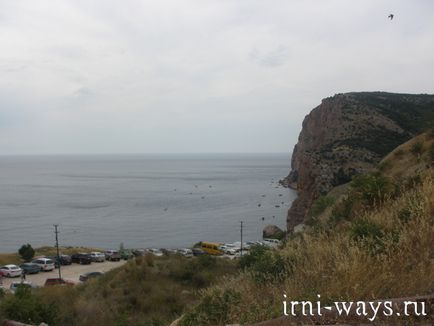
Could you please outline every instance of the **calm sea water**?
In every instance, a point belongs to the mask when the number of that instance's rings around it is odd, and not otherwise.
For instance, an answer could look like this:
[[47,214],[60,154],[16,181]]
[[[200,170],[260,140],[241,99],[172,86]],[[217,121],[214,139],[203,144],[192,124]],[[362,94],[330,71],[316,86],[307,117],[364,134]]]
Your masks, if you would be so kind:
[[287,210],[295,195],[293,191],[278,186],[277,181],[289,172],[289,155],[279,154],[252,154],[246,155],[216,154],[212,155],[106,155],[84,156],[40,156],[0,157],[0,252],[15,251],[25,242],[37,246],[54,244],[53,224],[60,224],[60,245],[89,246],[105,248],[118,248],[122,241],[126,247],[148,247],[171,248],[190,246],[200,240],[224,242],[238,241],[240,237],[240,221],[244,221],[244,235],[246,240],[260,240],[263,225],[271,223],[284,228]]

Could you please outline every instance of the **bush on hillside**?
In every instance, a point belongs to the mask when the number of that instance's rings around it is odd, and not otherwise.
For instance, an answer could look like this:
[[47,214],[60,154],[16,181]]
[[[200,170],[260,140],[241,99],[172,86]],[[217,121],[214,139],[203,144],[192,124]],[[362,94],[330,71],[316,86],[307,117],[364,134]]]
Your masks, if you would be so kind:
[[246,271],[251,272],[254,278],[259,284],[267,281],[279,281],[287,275],[289,270],[288,262],[286,262],[278,252],[265,246],[255,246],[250,249],[248,253],[241,257],[239,263],[240,267]]
[[325,209],[331,206],[335,203],[335,199],[333,196],[327,195],[322,195],[315,201],[312,207],[310,212],[313,217],[315,217],[319,215],[325,211]]
[[7,297],[1,303],[1,315],[9,319],[26,323],[34,323],[38,324],[44,322],[54,326],[57,319],[57,310],[55,306],[42,303],[35,297],[29,288],[25,287],[18,287],[18,288],[15,294]]
[[352,216],[353,206],[355,201],[354,197],[348,196],[341,201],[333,207],[333,209],[329,219],[329,223],[333,225],[337,224],[341,221],[350,219]]
[[196,306],[193,311],[191,311],[184,315],[179,324],[181,326],[213,325],[226,325],[229,321],[229,312],[240,303],[241,298],[241,294],[231,289],[224,289],[214,288],[204,294],[199,305]]
[[173,259],[168,263],[167,268],[169,277],[176,281],[186,285],[192,286],[196,288],[202,288],[211,284],[216,277],[215,270],[219,268],[218,264],[223,263],[215,257],[208,255],[203,255],[191,260],[181,259]]
[[412,145],[410,149],[411,153],[412,153],[417,156],[420,156],[422,152],[423,148],[423,143],[420,141],[418,141]]
[[395,188],[392,182],[389,178],[378,173],[370,173],[372,174],[359,175],[353,178],[351,185],[352,190],[350,196],[353,195],[362,200],[367,204],[371,206],[379,204],[389,197],[395,192]]
[[355,240],[362,240],[370,238],[371,239],[381,239],[384,235],[384,233],[381,227],[375,223],[371,221],[364,219],[360,219],[355,221],[352,225],[351,230],[352,238]]

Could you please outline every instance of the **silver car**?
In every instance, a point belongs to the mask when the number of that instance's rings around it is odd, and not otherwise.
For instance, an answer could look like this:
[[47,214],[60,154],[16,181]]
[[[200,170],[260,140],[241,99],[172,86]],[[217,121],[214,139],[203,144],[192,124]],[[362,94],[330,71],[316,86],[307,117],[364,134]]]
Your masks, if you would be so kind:
[[106,258],[104,253],[100,252],[91,252],[90,255],[91,260],[94,262],[104,262]]

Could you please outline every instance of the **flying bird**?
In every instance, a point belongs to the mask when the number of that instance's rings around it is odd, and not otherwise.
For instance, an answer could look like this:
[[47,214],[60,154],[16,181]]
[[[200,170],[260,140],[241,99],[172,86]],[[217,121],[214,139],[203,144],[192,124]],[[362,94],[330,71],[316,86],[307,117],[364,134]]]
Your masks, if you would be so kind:
[[393,20],[394,16],[394,14],[389,14],[388,18],[391,20]]

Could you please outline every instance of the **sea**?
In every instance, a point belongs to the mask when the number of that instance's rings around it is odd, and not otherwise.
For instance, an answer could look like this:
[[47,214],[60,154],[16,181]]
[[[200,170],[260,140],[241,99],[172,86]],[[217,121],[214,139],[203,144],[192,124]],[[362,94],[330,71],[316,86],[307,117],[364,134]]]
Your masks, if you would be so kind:
[[271,223],[285,229],[287,210],[296,196],[295,191],[279,186],[278,181],[289,173],[290,154],[134,154],[128,155],[69,155],[47,156],[0,156],[0,252],[15,252],[23,244],[28,243],[35,247],[55,244],[54,224],[59,225],[59,245],[64,246],[96,247],[103,249],[117,249],[122,243],[125,248],[174,248],[189,247],[200,241],[230,242],[241,241],[241,222],[243,222],[243,241],[254,241],[262,238],[262,228]]

